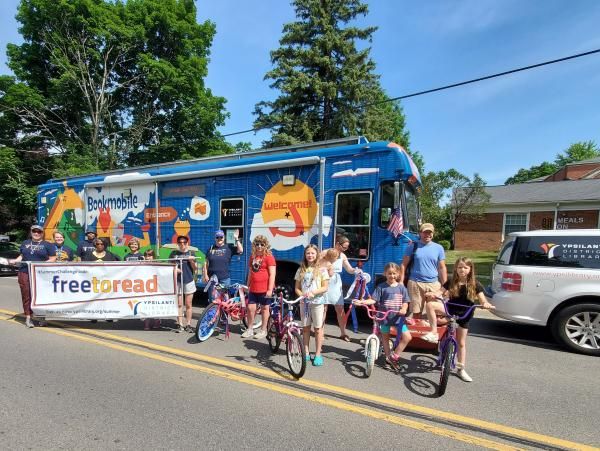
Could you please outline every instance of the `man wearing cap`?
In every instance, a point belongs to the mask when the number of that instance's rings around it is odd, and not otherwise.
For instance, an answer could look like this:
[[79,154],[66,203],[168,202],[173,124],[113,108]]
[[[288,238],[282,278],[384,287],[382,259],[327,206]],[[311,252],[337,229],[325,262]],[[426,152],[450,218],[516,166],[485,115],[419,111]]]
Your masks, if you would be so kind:
[[[31,238],[23,242],[20,247],[20,255],[15,259],[10,262],[13,264],[23,262],[45,262],[43,261],[54,262],[56,259],[56,250],[54,245],[48,242],[43,240],[43,228],[37,224],[31,226]],[[25,325],[30,328],[35,327],[32,318],[30,285],[29,274],[29,265],[25,264],[21,264],[18,275],[18,282],[21,292],[23,308],[25,316]]]
[[84,258],[88,254],[95,250],[95,245],[94,243],[97,235],[93,228],[86,228],[86,239],[82,240],[77,246],[76,255],[81,260],[85,260]]
[[233,235],[235,244],[225,243],[225,234],[222,229],[215,232],[215,242],[205,254],[206,256],[203,268],[203,280],[206,284],[210,278],[214,275],[218,278],[219,282],[225,285],[231,285],[229,269],[230,262],[233,255],[239,255],[243,253],[243,249],[242,244],[239,238],[239,230],[235,228]]
[[404,274],[412,260],[412,264],[409,271],[407,287],[410,299],[410,309],[407,319],[407,324],[414,324],[413,316],[418,319],[425,308],[425,293],[433,291],[438,292],[447,279],[447,271],[445,263],[445,253],[443,247],[433,241],[434,227],[431,223],[425,223],[420,226],[419,240],[408,247],[402,263],[401,276],[401,280],[404,280]]

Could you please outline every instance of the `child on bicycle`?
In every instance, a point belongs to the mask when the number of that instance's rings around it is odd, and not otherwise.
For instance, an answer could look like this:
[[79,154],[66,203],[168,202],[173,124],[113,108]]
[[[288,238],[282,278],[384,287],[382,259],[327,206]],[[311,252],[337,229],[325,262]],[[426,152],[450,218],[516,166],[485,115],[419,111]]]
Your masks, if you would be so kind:
[[[437,313],[445,314],[444,305],[438,300],[441,296],[450,303],[464,305],[465,308],[448,305],[448,313],[460,316],[464,315],[469,307],[473,306],[476,302],[486,309],[494,309],[493,305],[488,302],[485,296],[483,287],[476,279],[474,264],[470,258],[460,257],[455,262],[452,278],[445,283],[441,292],[435,292],[427,293],[426,313],[432,330],[422,337],[423,340],[435,343],[439,340],[437,332]],[[457,356],[457,374],[460,379],[466,382],[471,382],[472,378],[467,373],[465,369],[466,359],[466,340],[468,332],[468,325],[474,313],[474,308],[465,319],[458,321],[457,336],[458,347]]]
[[314,329],[316,348],[315,356],[313,362],[313,366],[323,366],[323,361],[321,351],[324,336],[323,329],[325,317],[324,312],[325,295],[328,289],[329,275],[327,271],[322,271],[318,264],[320,251],[315,244],[309,244],[304,251],[304,256],[299,268],[296,273],[295,278],[295,291],[298,296],[303,296],[306,298],[301,301],[300,310],[303,329],[303,342],[306,352],[306,359],[310,360],[309,348],[309,344],[311,332],[311,325]]
[[[397,369],[400,356],[412,338],[412,337],[404,321],[404,316],[407,312],[410,300],[406,288],[399,281],[401,270],[400,266],[395,263],[391,262],[384,267],[384,274],[386,281],[378,285],[371,297],[377,303],[377,310],[382,311],[394,311],[398,314],[390,314],[380,325],[380,329],[386,361],[392,368]],[[390,330],[392,325],[396,326],[397,334],[400,334],[400,339],[394,350],[391,350],[389,345],[390,335]]]

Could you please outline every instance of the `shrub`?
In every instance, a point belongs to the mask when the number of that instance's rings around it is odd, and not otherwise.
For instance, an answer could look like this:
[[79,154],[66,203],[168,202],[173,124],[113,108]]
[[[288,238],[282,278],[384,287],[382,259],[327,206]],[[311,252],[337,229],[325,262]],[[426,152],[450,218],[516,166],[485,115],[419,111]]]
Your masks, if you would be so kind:
[[441,240],[437,242],[445,249],[443,250],[449,250],[451,246],[451,245],[450,241],[446,240]]

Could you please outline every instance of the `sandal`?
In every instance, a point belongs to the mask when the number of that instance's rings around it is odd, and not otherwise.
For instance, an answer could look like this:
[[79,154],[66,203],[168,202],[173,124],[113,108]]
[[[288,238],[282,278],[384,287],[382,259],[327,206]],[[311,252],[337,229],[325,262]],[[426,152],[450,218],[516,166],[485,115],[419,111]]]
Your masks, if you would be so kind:
[[317,355],[319,356],[315,356],[313,362],[313,366],[322,366],[323,364],[323,359],[321,355]]
[[343,334],[339,336],[339,340],[340,339],[346,342],[350,342],[351,341],[350,337],[346,334]]

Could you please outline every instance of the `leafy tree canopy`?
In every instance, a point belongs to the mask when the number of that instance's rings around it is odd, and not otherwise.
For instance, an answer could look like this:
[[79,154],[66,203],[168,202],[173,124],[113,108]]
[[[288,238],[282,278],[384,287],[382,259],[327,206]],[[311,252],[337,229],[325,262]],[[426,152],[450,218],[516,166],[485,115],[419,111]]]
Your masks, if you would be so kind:
[[[61,177],[141,164],[154,163],[234,151],[216,130],[228,116],[224,109],[225,99],[214,95],[204,84],[215,25],[211,22],[197,23],[194,0],[21,0],[16,16],[24,42],[20,45],[7,44],[8,64],[15,76],[0,76],[0,147],[0,172],[11,176],[0,188],[3,217],[23,221],[34,214],[34,190],[27,188],[38,184],[52,176]],[[6,220],[0,220],[0,229],[8,227]]]
[[279,48],[271,52],[271,60],[274,66],[265,76],[265,80],[272,80],[271,87],[279,91],[279,95],[275,100],[259,102],[255,108],[255,128],[269,128],[273,131],[270,140],[264,143],[265,147],[279,146],[337,138],[354,135],[364,135],[371,140],[392,140],[409,149],[409,136],[405,128],[405,120],[401,107],[397,104],[387,102],[388,98],[379,83],[379,77],[375,72],[375,64],[370,57],[370,46],[359,48],[358,43],[370,43],[376,27],[358,27],[351,24],[359,17],[368,15],[368,6],[358,0],[295,0],[291,3],[295,9],[297,21],[284,25]]
[[568,164],[575,162],[593,158],[600,156],[600,150],[593,140],[584,142],[578,142],[573,144],[566,150],[562,153],[557,154],[553,162],[544,162],[539,165],[532,166],[528,169],[520,169],[516,174],[505,181],[505,184],[510,184],[523,183],[541,177],[549,176]]
[[[130,165],[200,156],[208,152],[230,150],[215,130],[226,118],[223,98],[214,96],[204,85],[210,47],[215,31],[215,25],[208,21],[199,25],[196,21],[196,10],[193,0],[133,0],[112,2],[100,0],[22,0],[17,15],[24,43],[20,45],[8,44],[9,65],[18,80],[7,93],[10,112],[20,119],[19,141],[15,147],[38,146],[71,160],[77,155],[90,160],[99,169],[108,169]],[[73,166],[71,161],[65,161],[61,168]]]

